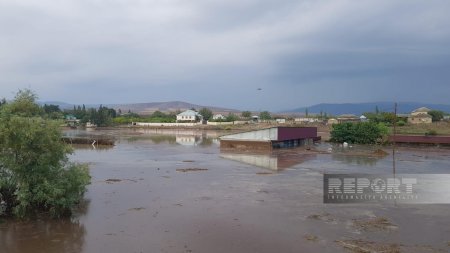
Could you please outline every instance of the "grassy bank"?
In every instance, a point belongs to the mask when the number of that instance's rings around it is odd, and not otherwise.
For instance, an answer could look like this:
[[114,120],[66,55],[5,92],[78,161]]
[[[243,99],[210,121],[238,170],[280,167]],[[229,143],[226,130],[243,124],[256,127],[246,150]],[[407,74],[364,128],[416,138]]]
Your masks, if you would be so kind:
[[450,123],[448,122],[438,122],[436,123],[428,124],[424,124],[408,125],[400,127],[397,127],[397,134],[414,135],[424,135],[428,133],[433,131],[438,135],[450,135]]

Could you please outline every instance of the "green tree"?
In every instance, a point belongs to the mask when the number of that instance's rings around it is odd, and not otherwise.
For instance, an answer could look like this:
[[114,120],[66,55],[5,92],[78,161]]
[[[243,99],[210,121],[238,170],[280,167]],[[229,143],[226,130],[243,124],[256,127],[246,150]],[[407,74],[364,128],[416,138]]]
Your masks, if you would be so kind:
[[368,120],[369,121],[373,123],[384,123],[388,125],[390,125],[394,123],[397,119],[397,122],[403,119],[395,116],[397,115],[391,112],[384,112],[374,113],[368,112],[370,113],[364,113],[364,116],[366,116]]
[[264,112],[261,112],[259,116],[260,120],[270,120],[272,118],[270,112],[266,111],[262,111]]
[[246,119],[251,117],[252,113],[249,111],[243,111],[241,114],[242,118],[246,118]]
[[82,197],[86,186],[91,181],[87,167],[69,162],[68,157],[72,149],[61,141],[62,136],[58,122],[43,118],[39,106],[35,103],[36,95],[28,90],[18,92],[13,102],[1,107],[0,113],[0,196],[6,204],[6,213],[20,217],[39,212],[47,212],[53,216],[57,217],[70,214],[72,209]]
[[212,118],[213,114],[211,110],[207,108],[202,108],[199,112],[200,115],[202,115],[204,120],[210,120],[208,119]]
[[432,120],[433,122],[437,122],[441,121],[444,117],[444,113],[443,111],[433,110],[431,111],[429,111],[428,114],[432,116]]
[[238,116],[234,115],[236,114],[230,113],[229,113],[225,119],[226,122],[230,122],[237,121],[239,119]]
[[30,90],[19,90],[15,97],[14,102],[8,105],[8,108],[9,112],[18,116],[27,117],[32,116],[39,115],[43,112],[39,106],[36,102],[37,96],[35,93]]
[[154,111],[156,112],[152,113],[152,117],[155,118],[165,118],[166,116],[167,115],[160,111]]
[[332,142],[342,143],[344,142],[356,144],[374,144],[381,140],[384,136],[388,134],[388,129],[383,123],[363,122],[357,123],[347,123],[335,124],[332,126],[331,137]]
[[43,110],[46,115],[51,119],[59,119],[63,118],[63,114],[61,110],[58,105],[49,105],[45,104],[43,107]]

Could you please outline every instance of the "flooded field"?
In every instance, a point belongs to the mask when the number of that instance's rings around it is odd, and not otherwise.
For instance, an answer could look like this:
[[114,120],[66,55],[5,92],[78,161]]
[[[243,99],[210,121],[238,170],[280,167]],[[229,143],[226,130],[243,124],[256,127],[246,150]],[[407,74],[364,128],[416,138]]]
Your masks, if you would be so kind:
[[[86,200],[74,218],[65,220],[52,220],[22,221],[0,220],[0,252],[11,253],[43,252],[47,253],[74,252],[238,252],[450,252],[450,205],[345,204],[337,205],[323,205],[323,188],[322,182],[324,173],[392,173],[393,165],[391,151],[387,147],[381,152],[374,147],[353,147],[347,150],[327,144],[320,144],[309,150],[302,148],[275,151],[271,153],[221,152],[217,138],[222,133],[173,130],[123,130],[87,131],[76,130],[66,132],[67,136],[98,136],[115,139],[116,145],[112,147],[77,146],[71,160],[90,164],[92,182],[85,196]],[[450,173],[450,149],[438,148],[403,148],[398,149],[396,156],[396,173]]]

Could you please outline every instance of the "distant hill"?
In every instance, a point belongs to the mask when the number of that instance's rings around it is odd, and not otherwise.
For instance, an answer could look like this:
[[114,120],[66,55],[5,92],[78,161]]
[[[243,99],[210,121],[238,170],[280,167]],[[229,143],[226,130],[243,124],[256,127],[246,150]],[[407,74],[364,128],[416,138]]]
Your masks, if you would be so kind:
[[[169,102],[155,102],[145,103],[123,104],[105,104],[105,106],[126,112],[130,111],[134,113],[143,114],[150,114],[156,111],[166,112],[181,111],[193,108],[199,110],[203,108],[207,108],[211,110],[215,113],[220,113],[224,114],[233,113],[239,113],[239,110],[218,107],[202,105],[193,104],[185,102],[179,101],[173,101]],[[42,105],[49,104],[58,105],[62,109],[72,109],[74,105],[72,104],[56,101],[47,101],[38,103]],[[86,104],[85,107],[88,108],[98,108],[101,104]],[[80,104],[76,104],[77,107]]]
[[[308,107],[304,107],[298,108],[288,112],[304,113],[307,108],[309,113],[314,114],[318,114],[321,112],[331,115],[351,114],[360,115],[366,112],[374,112],[376,107],[378,107],[380,111],[390,112],[394,111],[394,102],[375,102],[371,103],[346,103],[340,104],[324,103],[315,105]],[[429,108],[433,110],[439,110],[450,113],[450,105],[436,104],[419,103],[413,102],[402,102],[398,104],[398,113],[403,114],[410,113],[414,110],[421,107],[425,107]]]

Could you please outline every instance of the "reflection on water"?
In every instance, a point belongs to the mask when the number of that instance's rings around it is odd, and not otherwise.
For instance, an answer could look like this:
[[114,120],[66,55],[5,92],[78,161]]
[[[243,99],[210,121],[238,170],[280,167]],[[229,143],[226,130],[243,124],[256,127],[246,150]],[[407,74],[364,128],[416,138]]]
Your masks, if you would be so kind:
[[332,150],[331,155],[332,153],[332,160],[341,162],[347,164],[351,164],[364,166],[368,166],[372,167],[389,155],[386,151],[379,148],[380,147],[372,146],[356,145],[349,148],[345,148],[337,145],[333,145],[330,149]]
[[220,157],[227,159],[268,169],[275,171],[283,170],[292,167],[296,165],[315,158],[316,154],[313,153],[297,152],[290,150],[282,150],[263,152],[251,152],[241,153],[230,151],[221,150]]
[[375,166],[383,157],[368,156],[356,155],[337,154],[333,154],[331,158],[335,161],[339,161],[348,164],[353,164],[367,166]]
[[82,252],[83,245],[86,232],[84,226],[77,221],[68,219],[62,220],[41,220],[26,222],[7,221],[3,224],[0,225],[0,252],[15,253],[30,253],[39,251],[40,252],[54,253],[69,252]]
[[154,144],[163,144],[161,143],[176,144],[186,146],[210,146],[214,144],[214,143],[218,143],[218,139],[209,137],[206,135],[197,135],[177,134],[173,135],[161,134],[154,134],[147,136],[135,136],[127,138],[128,142],[138,142],[149,140]]
[[83,144],[71,144],[72,147],[77,150],[91,150],[102,151],[106,151],[111,149],[115,147],[112,145],[97,145]]

